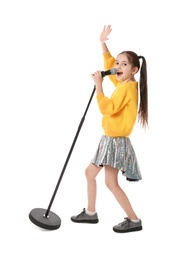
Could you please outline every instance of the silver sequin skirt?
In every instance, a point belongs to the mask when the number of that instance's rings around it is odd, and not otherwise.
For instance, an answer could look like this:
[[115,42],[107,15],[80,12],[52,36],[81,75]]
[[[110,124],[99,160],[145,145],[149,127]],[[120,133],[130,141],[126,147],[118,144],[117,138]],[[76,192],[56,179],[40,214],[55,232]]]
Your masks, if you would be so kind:
[[124,176],[130,181],[138,181],[142,179],[141,173],[139,167],[137,160],[136,155],[130,140],[128,137],[111,137],[104,135],[103,135],[100,141],[96,152],[94,156],[90,162],[98,166],[103,166],[107,165],[117,169],[121,171]]

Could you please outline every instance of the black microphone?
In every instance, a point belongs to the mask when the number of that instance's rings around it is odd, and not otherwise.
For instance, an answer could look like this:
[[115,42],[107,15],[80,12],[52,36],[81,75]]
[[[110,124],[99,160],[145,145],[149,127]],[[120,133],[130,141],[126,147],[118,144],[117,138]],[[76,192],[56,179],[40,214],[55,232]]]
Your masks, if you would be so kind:
[[117,69],[116,68],[112,68],[112,69],[105,71],[101,71],[102,77],[104,77],[108,75],[113,75],[117,74]]

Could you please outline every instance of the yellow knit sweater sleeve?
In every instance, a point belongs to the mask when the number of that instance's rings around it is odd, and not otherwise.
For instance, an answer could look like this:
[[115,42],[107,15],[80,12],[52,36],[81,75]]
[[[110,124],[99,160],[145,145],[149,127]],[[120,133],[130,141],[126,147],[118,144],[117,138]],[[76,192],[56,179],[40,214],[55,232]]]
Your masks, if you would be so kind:
[[[104,68],[105,70],[109,70],[113,68],[114,68],[115,62],[115,58],[110,54],[112,53],[108,52],[104,54],[103,53],[104,63]],[[117,81],[119,80],[117,80],[115,75],[111,75],[111,76],[109,75],[110,80],[112,81],[115,86],[117,86],[119,82]]]
[[115,114],[121,110],[129,101],[131,97],[130,95],[131,93],[127,90],[129,89],[128,86],[129,84],[125,87],[123,83],[121,87],[120,85],[114,92],[111,97],[111,98],[106,97],[104,94],[105,93],[99,93],[101,94],[97,95],[97,99],[100,112],[104,115],[111,115]]

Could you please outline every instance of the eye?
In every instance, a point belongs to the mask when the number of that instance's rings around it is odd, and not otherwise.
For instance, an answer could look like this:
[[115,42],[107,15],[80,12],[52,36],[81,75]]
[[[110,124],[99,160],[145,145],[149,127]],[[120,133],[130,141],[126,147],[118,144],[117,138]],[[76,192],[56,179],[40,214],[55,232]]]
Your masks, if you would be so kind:
[[125,63],[122,64],[125,66],[127,66],[127,64]]
[[119,61],[118,63],[116,60],[115,65],[119,65]]

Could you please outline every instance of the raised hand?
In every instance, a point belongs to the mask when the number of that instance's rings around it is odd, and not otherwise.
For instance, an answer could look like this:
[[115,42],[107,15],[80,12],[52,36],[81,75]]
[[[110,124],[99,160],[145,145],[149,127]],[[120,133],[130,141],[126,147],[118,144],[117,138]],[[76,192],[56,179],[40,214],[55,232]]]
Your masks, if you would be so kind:
[[104,26],[103,30],[100,36],[100,39],[101,43],[106,43],[107,40],[109,40],[108,35],[110,34],[111,30],[112,30],[111,25],[107,25],[109,26]]

